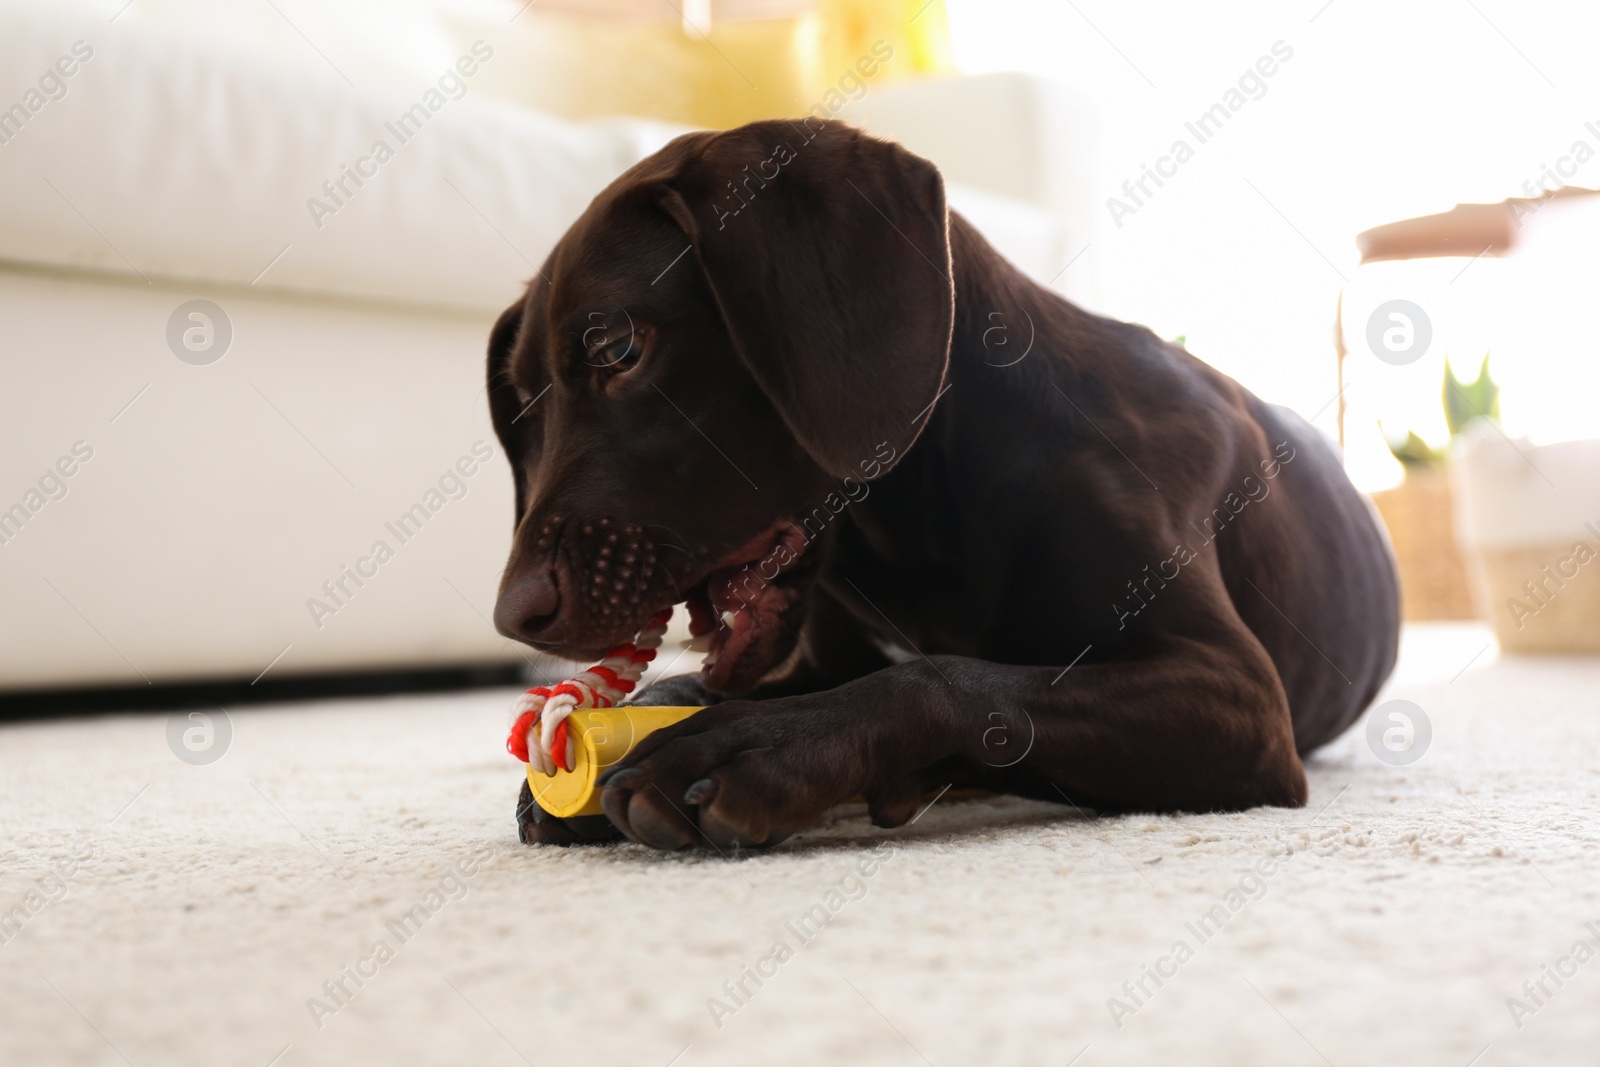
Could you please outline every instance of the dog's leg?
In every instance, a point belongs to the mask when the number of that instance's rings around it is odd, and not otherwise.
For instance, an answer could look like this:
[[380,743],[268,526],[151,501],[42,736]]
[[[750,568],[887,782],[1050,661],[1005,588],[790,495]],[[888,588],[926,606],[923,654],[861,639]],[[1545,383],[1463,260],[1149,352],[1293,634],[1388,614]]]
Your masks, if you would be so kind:
[[705,687],[698,674],[683,674],[660,679],[633,694],[624,702],[622,706],[704,707],[717,703],[721,698]]
[[1214,569],[1169,592],[1136,643],[1111,661],[1048,666],[1003,665],[960,656],[933,656],[890,667],[827,691],[761,701],[729,700],[650,736],[603,778],[605,812],[631,839],[662,848],[733,844],[771,844],[817,823],[828,808],[854,795],[864,795],[876,824],[894,827],[912,816],[925,794],[953,781],[1075,804],[1137,810],[1235,810],[1263,804],[1299,806],[1308,793],[1282,685],[1265,650],[1239,619]]
[[517,803],[516,816],[520,841],[525,844],[547,844],[560,845],[599,844],[619,840],[624,836],[605,815],[585,816],[566,819],[557,818],[545,811],[534,801],[528,781],[524,777]]

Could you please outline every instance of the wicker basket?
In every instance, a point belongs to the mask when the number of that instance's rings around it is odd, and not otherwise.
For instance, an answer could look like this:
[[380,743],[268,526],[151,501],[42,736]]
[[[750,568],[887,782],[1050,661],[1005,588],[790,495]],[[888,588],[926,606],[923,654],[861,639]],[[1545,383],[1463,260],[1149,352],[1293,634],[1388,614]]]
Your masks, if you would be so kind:
[[1567,542],[1536,546],[1482,548],[1477,551],[1480,596],[1504,652],[1522,654],[1600,654],[1600,542],[1590,537]]
[[1404,618],[1409,621],[1472,619],[1482,617],[1474,600],[1465,562],[1457,543],[1451,485],[1442,471],[1413,467],[1399,487],[1373,494],[1373,499],[1389,531],[1398,560],[1402,590]]
[[1536,445],[1524,439],[1513,441],[1495,428],[1479,425],[1462,434],[1453,444],[1450,464],[1459,531],[1463,534],[1480,607],[1492,623],[1504,653],[1600,654],[1600,440],[1582,440]]

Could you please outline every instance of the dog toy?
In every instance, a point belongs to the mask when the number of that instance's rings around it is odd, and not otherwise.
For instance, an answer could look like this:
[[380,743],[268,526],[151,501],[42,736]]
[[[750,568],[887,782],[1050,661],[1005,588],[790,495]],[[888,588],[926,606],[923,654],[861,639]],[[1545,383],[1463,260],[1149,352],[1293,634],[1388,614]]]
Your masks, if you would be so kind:
[[[651,617],[633,640],[611,648],[596,665],[556,685],[531,688],[517,700],[512,709],[517,716],[506,745],[508,753],[552,776],[558,769],[571,770],[573,753],[565,719],[576,709],[613,707],[634,689],[647,664],[655,658],[672,611],[670,607]],[[536,723],[540,729],[538,744],[530,744],[530,731]]]
[[570,746],[568,765],[547,775],[530,763],[525,767],[530,790],[536,803],[552,815],[563,818],[603,814],[597,778],[602,771],[619,761],[650,733],[684,719],[702,709],[698,707],[627,706],[615,708],[592,708],[569,712],[564,725]]
[[516,700],[512,710],[516,718],[507,741],[507,751],[527,765],[527,775],[534,798],[546,810],[560,818],[601,813],[595,779],[601,770],[625,756],[645,735],[701,710],[695,707],[614,707],[636,687],[647,665],[655,658],[673,609],[667,608],[651,617],[633,640],[606,651],[599,663],[557,685],[533,687]]

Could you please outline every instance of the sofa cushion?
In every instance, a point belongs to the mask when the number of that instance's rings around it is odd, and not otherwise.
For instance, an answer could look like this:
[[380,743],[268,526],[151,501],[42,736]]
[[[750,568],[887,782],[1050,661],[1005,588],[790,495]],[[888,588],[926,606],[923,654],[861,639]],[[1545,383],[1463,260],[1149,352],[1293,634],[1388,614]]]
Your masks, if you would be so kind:
[[12,10],[0,14],[0,193],[0,260],[361,298],[481,308],[503,308],[594,194],[621,171],[680,132],[665,124],[620,120],[576,124],[523,111],[474,95],[471,76],[497,61],[492,44],[482,43],[410,93],[350,88],[331,68],[318,77],[127,24],[77,21]]

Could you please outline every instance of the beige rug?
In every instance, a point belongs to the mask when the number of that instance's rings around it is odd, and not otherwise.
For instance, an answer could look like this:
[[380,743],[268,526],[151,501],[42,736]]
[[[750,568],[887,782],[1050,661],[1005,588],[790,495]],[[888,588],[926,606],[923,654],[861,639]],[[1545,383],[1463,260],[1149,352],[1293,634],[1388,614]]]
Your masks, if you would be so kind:
[[226,755],[197,767],[172,755],[165,716],[116,717],[0,728],[0,1064],[242,1065],[383,1064],[1033,1064],[1404,1065],[1595,1064],[1600,1054],[1600,832],[1600,664],[1577,661],[1495,661],[1484,630],[1438,627],[1409,632],[1400,676],[1387,695],[1416,701],[1432,724],[1431,746],[1409,767],[1380,762],[1357,729],[1313,761],[1311,807],[1213,816],[1086,819],[1053,806],[1006,800],[937,803],[907,830],[881,833],[852,812],[766,856],[662,855],[633,846],[567,850],[519,846],[511,819],[519,768],[500,752],[510,692],[365,700],[232,711]]

